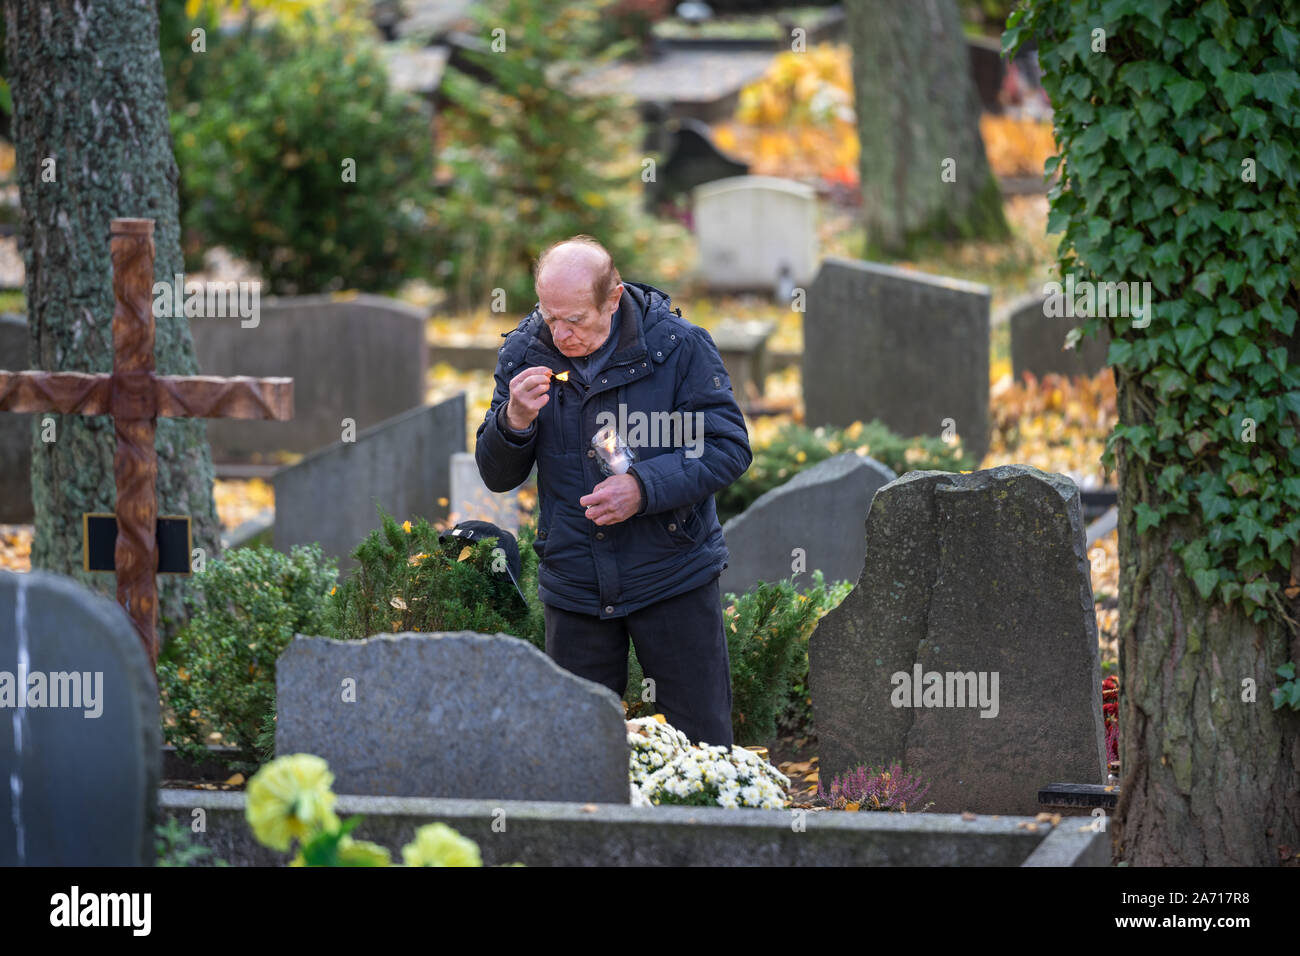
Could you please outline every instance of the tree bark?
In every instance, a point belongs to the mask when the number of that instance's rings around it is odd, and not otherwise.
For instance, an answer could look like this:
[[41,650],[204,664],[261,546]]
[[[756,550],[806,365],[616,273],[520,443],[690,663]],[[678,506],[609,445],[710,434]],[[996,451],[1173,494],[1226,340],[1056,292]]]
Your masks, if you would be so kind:
[[[970,76],[969,61],[955,0],[852,0],[845,4],[852,48],[856,111],[860,140],[860,175],[867,254],[905,255],[916,238],[1005,238],[1009,233],[1002,211],[1000,191],[989,167],[979,129],[980,105]],[[945,159],[951,172],[945,181]]]
[[[1119,454],[1120,508],[1119,529],[1120,579],[1121,787],[1114,828],[1117,856],[1136,866],[1275,865],[1300,853],[1300,715],[1273,708],[1268,691],[1278,683],[1273,669],[1284,661],[1300,659],[1300,644],[1280,622],[1255,623],[1235,608],[1204,601],[1184,571],[1173,545],[1203,534],[1195,517],[1179,517],[1137,534],[1135,504],[1153,501],[1142,461]],[[1117,383],[1121,424],[1147,423],[1157,400],[1121,375]],[[1243,701],[1247,677],[1256,683],[1255,702]]]
[[[25,264],[31,367],[51,371],[111,372],[113,299],[109,231],[114,216],[155,219],[155,280],[171,282],[183,267],[179,240],[177,171],[169,128],[155,0],[5,0],[6,51],[14,109],[13,124],[22,215],[21,235]],[[55,420],[56,440],[45,444],[39,434],[43,414],[34,415],[32,482],[36,529],[32,565],[67,575],[112,596],[114,576],[82,572],[82,512],[114,510],[114,427],[112,418],[50,415]],[[162,418],[157,428],[159,514],[189,514],[193,523],[193,542],[209,559],[217,554],[219,530],[212,495],[213,470],[203,421]],[[156,322],[156,366],[159,374],[198,374],[187,320],[163,317]],[[182,578],[163,576],[159,582],[159,638],[170,636],[183,617]],[[54,182],[46,181],[48,161],[53,160]]]

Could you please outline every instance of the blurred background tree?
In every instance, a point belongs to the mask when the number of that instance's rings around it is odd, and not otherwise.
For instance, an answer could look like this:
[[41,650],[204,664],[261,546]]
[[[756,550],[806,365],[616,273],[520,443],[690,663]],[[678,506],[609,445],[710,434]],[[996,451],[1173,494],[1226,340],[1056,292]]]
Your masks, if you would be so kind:
[[1009,237],[998,186],[989,166],[979,128],[980,110],[971,76],[956,0],[930,0],[924,4],[901,0],[860,0],[846,5],[850,41],[853,48],[853,71],[860,144],[860,179],[868,258],[906,253],[918,240],[982,238],[999,239]]
[[[181,173],[181,198],[187,265],[198,269],[204,253],[215,245],[255,264],[272,293],[301,294],[350,288],[388,292],[426,267],[428,256],[428,209],[432,201],[432,117],[417,97],[390,89],[386,67],[361,3],[271,2],[243,8],[245,20],[233,36],[222,31],[223,4],[164,2],[163,46],[168,75],[173,137]],[[206,51],[193,50],[193,30],[204,28]]]
[[655,283],[655,243],[674,227],[649,220],[642,211],[643,130],[633,108],[610,97],[574,98],[565,85],[579,71],[623,55],[636,39],[610,44],[602,15],[612,0],[587,0],[566,4],[558,15],[529,0],[488,0],[475,9],[477,32],[487,49],[465,55],[491,78],[489,83],[448,67],[441,87],[453,107],[439,116],[440,181],[446,184],[436,209],[436,284],[445,286],[452,309],[484,307],[495,289],[504,289],[510,313],[525,311],[535,300],[531,271],[534,259],[549,242],[579,233],[591,234],[608,246],[624,276]]

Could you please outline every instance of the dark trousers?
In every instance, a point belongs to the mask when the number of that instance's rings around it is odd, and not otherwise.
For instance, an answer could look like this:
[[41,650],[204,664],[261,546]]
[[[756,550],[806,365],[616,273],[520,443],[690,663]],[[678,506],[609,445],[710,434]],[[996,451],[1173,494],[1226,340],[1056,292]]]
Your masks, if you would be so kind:
[[628,684],[628,642],[630,637],[646,678],[653,680],[654,702],[669,724],[687,735],[693,743],[733,746],[731,719],[732,698],[728,651],[724,630],[719,577],[706,584],[621,617],[606,619],[544,605],[546,652],[556,663],[575,674],[608,687],[621,698]]

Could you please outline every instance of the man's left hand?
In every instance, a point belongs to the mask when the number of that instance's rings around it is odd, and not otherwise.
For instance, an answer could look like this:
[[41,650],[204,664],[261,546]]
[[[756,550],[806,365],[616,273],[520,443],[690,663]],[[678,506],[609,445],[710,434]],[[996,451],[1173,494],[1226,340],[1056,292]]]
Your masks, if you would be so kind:
[[609,476],[597,484],[591,493],[581,498],[579,504],[586,508],[585,516],[598,525],[610,525],[621,522],[635,515],[640,509],[642,503],[640,485],[635,476],[627,474]]

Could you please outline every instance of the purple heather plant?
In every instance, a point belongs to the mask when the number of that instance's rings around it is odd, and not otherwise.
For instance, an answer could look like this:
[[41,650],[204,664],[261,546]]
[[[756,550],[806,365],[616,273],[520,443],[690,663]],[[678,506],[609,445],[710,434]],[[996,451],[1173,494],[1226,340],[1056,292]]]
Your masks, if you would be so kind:
[[[869,768],[864,765],[833,779],[828,792],[818,781],[818,799],[823,805],[835,809],[843,809],[850,804],[857,804],[857,809],[908,812],[908,807],[918,805],[931,787],[917,775],[906,773],[897,762],[887,769]],[[925,811],[931,804],[924,804],[919,811]]]

